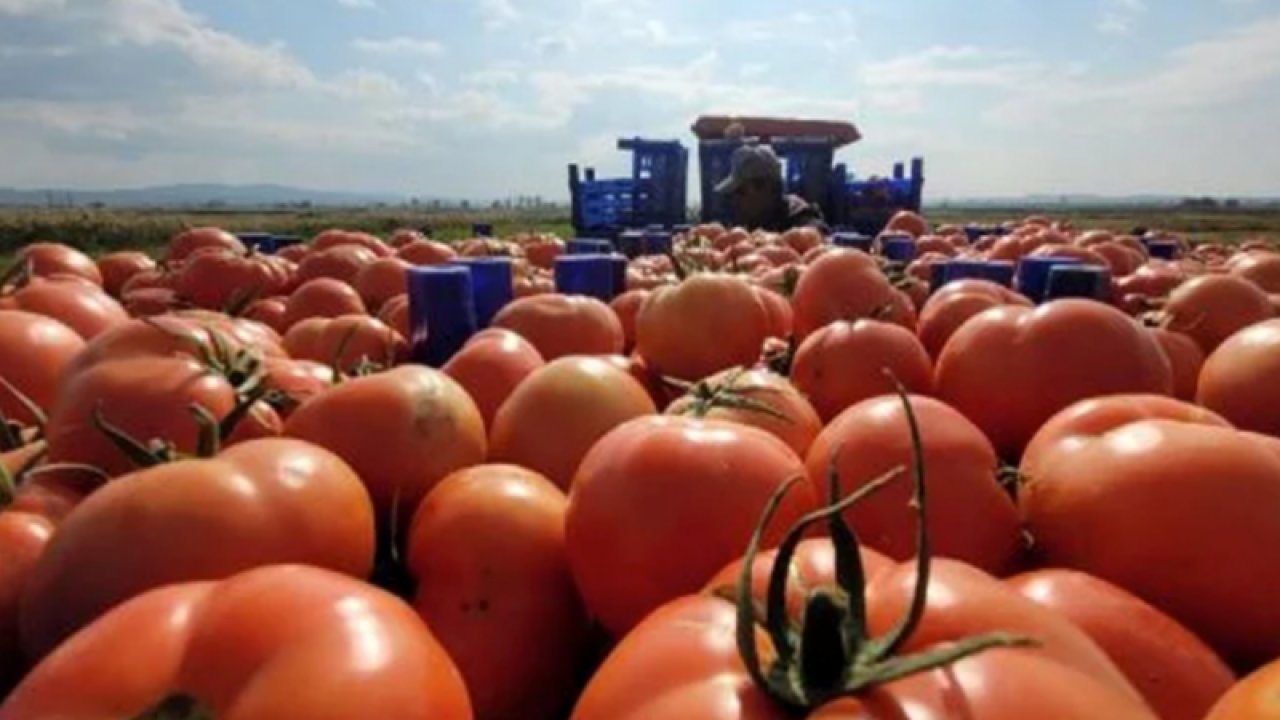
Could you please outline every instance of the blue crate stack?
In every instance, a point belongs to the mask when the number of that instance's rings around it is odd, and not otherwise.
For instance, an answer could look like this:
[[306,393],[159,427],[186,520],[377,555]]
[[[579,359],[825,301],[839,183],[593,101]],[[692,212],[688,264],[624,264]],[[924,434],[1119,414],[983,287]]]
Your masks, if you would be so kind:
[[845,163],[838,164],[831,171],[832,217],[837,225],[850,228],[866,234],[877,235],[892,214],[900,210],[920,211],[924,184],[924,160],[918,157],[911,160],[909,175],[905,163],[895,163],[891,177],[855,178]]
[[593,168],[580,169],[577,165],[569,165],[569,180],[574,228],[580,234],[605,235],[611,237],[626,228],[656,225],[669,227],[686,222],[688,150],[678,141],[660,141],[632,138],[618,140],[618,149],[633,153],[631,178],[613,179],[597,179]]
[[[831,138],[817,137],[798,137],[794,138],[778,138],[767,142],[783,162],[786,191],[818,204],[829,218],[834,209],[830,201],[831,169],[835,152],[835,144]],[[701,141],[699,145],[702,208],[701,221],[729,223],[732,219],[727,199],[715,191],[715,186],[730,175],[733,152],[747,141],[740,139],[715,139]]]

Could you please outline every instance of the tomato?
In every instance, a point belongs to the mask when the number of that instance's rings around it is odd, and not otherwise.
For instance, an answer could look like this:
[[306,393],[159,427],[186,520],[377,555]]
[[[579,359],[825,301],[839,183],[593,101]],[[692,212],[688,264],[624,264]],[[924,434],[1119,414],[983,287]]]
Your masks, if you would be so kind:
[[1220,414],[1241,429],[1280,437],[1280,375],[1280,320],[1268,320],[1243,329],[1223,342],[1205,361],[1199,377],[1196,399],[1198,403]]
[[400,247],[397,251],[397,256],[416,266],[422,266],[443,264],[457,259],[458,253],[451,247],[443,243],[423,239],[413,241]]
[[360,295],[371,312],[376,312],[392,297],[407,293],[407,271],[411,266],[408,262],[396,257],[389,257],[379,259],[365,266],[361,270],[354,280],[353,287]]
[[[997,480],[998,461],[990,442],[976,426],[955,410],[932,398],[912,397],[911,401],[923,438],[923,463],[932,484],[928,521],[933,535],[933,548],[939,555],[959,559],[998,575],[1011,569],[1022,547],[1017,510]],[[827,488],[832,471],[838,473],[842,497],[897,468],[910,468],[913,455],[912,442],[902,401],[893,394],[856,404],[836,417],[816,439],[806,458],[809,479],[818,494]],[[896,560],[907,560],[914,554],[916,541],[909,482],[899,480],[845,512],[845,517],[856,527],[861,539],[870,547]]]
[[288,329],[284,322],[287,310],[287,304],[288,298],[278,296],[259,299],[249,304],[241,316],[245,318],[259,322],[273,329],[278,333],[284,333]]
[[[248,353],[263,357],[279,357],[285,354],[276,335],[262,325],[246,320],[229,318],[219,314],[205,315],[183,311],[148,319],[128,321],[94,338],[74,357],[66,373],[71,375],[108,360],[126,359],[142,356],[181,356],[203,360],[202,346],[218,357],[218,344],[224,345],[229,356]],[[229,362],[234,358],[214,357],[218,361]],[[228,368],[214,368],[228,375]]]
[[290,327],[304,319],[318,317],[330,318],[353,314],[366,314],[366,308],[358,293],[349,284],[330,278],[318,278],[304,283],[290,295],[286,305],[286,313],[283,322],[286,327]]
[[822,429],[822,422],[814,408],[799,390],[784,377],[766,370],[738,368],[720,373],[691,387],[687,393],[666,408],[666,414],[729,421],[762,429],[783,441],[802,458]]
[[[647,614],[664,603],[701,587],[719,570],[740,555],[767,500],[788,478],[803,477],[804,464],[784,442],[761,430],[733,423],[666,416],[642,417],[623,424],[601,439],[584,458],[573,481],[566,520],[566,534],[573,575],[591,614],[615,637],[622,637]],[[790,495],[780,516],[792,521],[812,507],[812,497],[804,490]],[[767,535],[765,547],[777,545],[781,532]]]
[[49,279],[35,278],[12,293],[0,299],[0,310],[20,310],[48,316],[65,324],[86,340],[90,339],[116,325],[128,321],[128,316],[121,305],[97,286],[70,279]]
[[1202,720],[1208,710],[1234,683],[1234,674],[1200,639],[1162,612],[1120,588],[1086,574],[1068,570],[1048,569],[1010,578],[1009,583],[1026,597],[1062,614],[1087,634],[1107,653],[1162,720]]
[[286,335],[285,344],[290,356],[296,359],[309,360],[333,366],[346,373],[370,363],[383,368],[391,367],[407,359],[409,350],[407,341],[383,322],[365,314],[354,314],[331,318],[311,318],[294,325]]
[[359,245],[344,244],[313,252],[299,263],[297,274],[302,283],[319,278],[330,278],[349,284],[353,284],[363,268],[375,261],[378,257],[373,252]]
[[677,285],[656,288],[642,306],[636,320],[636,352],[643,357],[652,371],[660,375],[684,380],[695,381],[732,367],[749,365],[755,362],[771,329],[769,312],[755,289],[740,277],[724,274],[695,274]]
[[1039,247],[1030,253],[1029,257],[1037,258],[1042,257],[1065,258],[1076,259],[1085,265],[1110,269],[1110,265],[1104,256],[1092,249],[1071,245],[1047,244]]
[[781,235],[781,242],[797,253],[801,255],[823,244],[824,240],[820,232],[813,228],[805,227],[791,229]]
[[1198,342],[1206,354],[1210,354],[1229,337],[1245,327],[1271,318],[1275,314],[1267,294],[1248,280],[1229,275],[1205,275],[1193,279],[1178,287],[1171,295],[1163,310],[1167,319],[1166,328],[1192,336]]
[[1171,394],[1173,378],[1170,362],[1150,333],[1120,311],[1095,301],[1070,299],[1051,302],[1034,309],[1010,306],[997,307],[976,315],[959,328],[946,344],[937,363],[935,374],[938,397],[963,413],[987,434],[1003,457],[1016,458],[1036,430],[1056,412],[1083,398],[1125,392]]
[[[220,421],[226,418],[238,404],[237,392],[226,379],[189,356],[140,356],[99,362],[69,376],[50,412],[46,428],[49,462],[82,464],[96,467],[112,477],[134,469],[134,464],[94,423],[95,414],[100,412],[103,419],[144,444],[156,440],[171,444],[180,452],[191,453],[197,451],[200,429],[191,409],[196,404]],[[250,415],[240,425],[260,428],[259,434],[269,434],[279,419]]]
[[21,594],[33,569],[54,531],[54,524],[48,518],[32,513],[3,509],[0,513],[0,540],[5,550],[0,555],[0,697],[4,696],[25,675],[27,664],[21,646],[18,621]]
[[264,375],[263,382],[266,388],[277,395],[268,398],[284,420],[301,404],[333,386],[335,379],[331,366],[311,361],[269,357],[264,359],[263,368]]
[[929,234],[929,226],[925,219],[918,214],[908,210],[901,210],[893,215],[885,227],[885,232],[905,232],[917,238]]
[[403,337],[407,339],[412,337],[410,302],[407,294],[403,294],[392,297],[385,302],[377,314],[378,318],[397,332]]
[[222,310],[245,305],[254,299],[278,294],[283,290],[285,279],[276,268],[257,255],[238,255],[227,252],[218,251],[214,252],[202,252],[185,262],[178,274],[176,289],[180,296],[199,307],[214,310]]
[[113,297],[121,297],[123,288],[128,281],[140,273],[155,270],[157,266],[156,262],[147,254],[135,251],[117,251],[102,256],[95,262],[101,277],[104,290]]
[[392,254],[392,250],[379,237],[363,232],[356,232],[338,229],[330,229],[322,232],[313,239],[311,245],[315,251],[324,251],[339,247],[350,246],[358,247],[371,253],[376,257],[385,257]]
[[[0,707],[0,719],[96,717],[343,718],[368,717],[422,720],[470,720],[472,716],[463,680],[438,641],[403,601],[356,579],[316,567],[275,565],[233,574],[221,581],[174,584],[145,593],[114,608],[50,655]],[[136,659],[126,665],[112,661],[126,655]]]
[[45,277],[57,275],[69,275],[84,279],[99,287],[103,286],[104,278],[96,263],[82,252],[72,247],[56,243],[39,242],[29,244],[21,248],[16,255],[15,261],[21,266],[29,268],[32,277]]
[[1126,245],[1116,242],[1104,242],[1091,247],[1092,251],[1103,259],[1110,270],[1113,277],[1120,278],[1129,276],[1145,263],[1146,259],[1144,254]]
[[1233,686],[1212,708],[1204,720],[1274,720],[1280,716],[1280,706],[1277,702],[1277,690],[1280,686],[1280,660],[1276,660],[1258,670]]
[[311,254],[313,250],[311,246],[304,244],[294,244],[282,248],[276,253],[276,257],[287,260],[294,263],[298,263]]
[[404,366],[378,374],[349,380],[309,400],[293,412],[285,424],[285,435],[310,441],[337,453],[353,467],[368,489],[380,519],[389,519],[398,502],[398,515],[407,521],[427,492],[450,472],[483,462],[487,450],[483,419],[463,388],[443,373],[421,366]]
[[166,463],[118,478],[90,495],[65,518],[34,569],[22,601],[22,642],[32,657],[42,657],[71,634],[116,605],[144,591],[175,582],[222,578],[252,567],[276,563],[306,563],[363,578],[371,569],[374,545],[373,515],[368,496],[354,472],[334,454],[308,443],[287,439],[265,439],[229,448],[213,459]]
[[769,336],[776,338],[787,338],[791,337],[794,321],[793,312],[789,300],[779,293],[760,287],[756,287],[756,292],[764,307],[768,318]]
[[[1188,627],[1234,665],[1245,668],[1280,655],[1280,618],[1273,604],[1256,601],[1280,593],[1280,576],[1273,572],[1280,559],[1280,455],[1262,443],[1234,429],[1193,422],[1155,418],[1066,436],[1034,455],[1034,466],[1022,468],[1027,480],[1019,496],[1023,518],[1044,564],[1081,570],[1111,582],[1143,598]],[[1223,492],[1223,478],[1230,478],[1230,492]]]
[[[409,534],[407,564],[417,583],[414,605],[461,671],[478,720],[503,720],[516,717],[537,720],[561,719],[577,689],[577,673],[586,658],[590,625],[570,572],[565,543],[564,519],[567,505],[566,496],[543,476],[515,466],[483,465],[456,472],[440,482],[419,506]],[[519,648],[536,648],[538,652],[515,652]]]
[[566,245],[562,240],[553,236],[541,236],[533,241],[523,245],[524,252],[530,263],[534,266],[550,270],[555,266],[555,259],[565,253]]
[[838,249],[831,251],[812,263],[800,277],[792,301],[794,316],[794,331],[797,341],[801,341],[828,324],[841,320],[852,321],[864,318],[877,318],[914,328],[913,319],[903,306],[911,304],[895,290],[870,256],[855,250]]
[[636,337],[636,321],[639,311],[652,292],[646,289],[635,289],[620,294],[610,302],[610,306],[618,318],[623,330],[624,340],[623,352],[628,353],[635,347]]
[[51,318],[15,310],[0,310],[0,347],[9,348],[8,352],[0,353],[0,376],[12,389],[0,383],[0,413],[4,418],[29,426],[38,422],[14,390],[47,413],[57,397],[62,374],[85,344],[83,339],[69,327]]
[[1157,327],[1149,329],[1170,361],[1174,383],[1174,396],[1179,399],[1189,401],[1195,399],[1200,375],[1206,356],[1194,339],[1185,334]]
[[967,279],[947,284],[930,298],[921,310],[917,331],[919,338],[931,357],[936,359],[951,336],[970,318],[986,310],[1002,305],[1016,305],[1032,307],[1030,300],[1018,293],[986,280]]
[[[919,340],[908,330],[896,325],[872,320],[859,320],[855,322],[836,322],[813,333],[797,348],[791,370],[792,383],[807,396],[824,421],[829,421],[846,409],[864,400],[893,392],[896,387],[894,377],[913,393],[930,394],[933,388],[933,364]],[[893,379],[885,374],[886,369],[893,374]]]
[[427,236],[422,232],[408,228],[402,228],[394,232],[388,244],[394,249],[398,249],[414,241],[427,239]]
[[165,256],[165,261],[170,263],[184,261],[191,255],[203,249],[209,248],[229,250],[238,254],[246,253],[246,248],[236,236],[218,228],[203,227],[185,230],[170,239]]
[[646,390],[626,372],[600,357],[565,356],[533,371],[516,386],[495,416],[490,433],[489,451],[491,460],[517,464],[540,473],[562,489],[567,490],[582,459],[598,440],[614,428],[629,420],[658,412]]
[[517,333],[531,343],[547,361],[570,355],[607,355],[622,352],[624,336],[620,321],[608,305],[594,298],[551,294],[516,299],[500,310],[490,323],[492,327],[508,329]]
[[1252,282],[1265,292],[1269,294],[1280,293],[1280,254],[1273,252],[1250,252],[1236,256],[1230,264],[1230,273]]

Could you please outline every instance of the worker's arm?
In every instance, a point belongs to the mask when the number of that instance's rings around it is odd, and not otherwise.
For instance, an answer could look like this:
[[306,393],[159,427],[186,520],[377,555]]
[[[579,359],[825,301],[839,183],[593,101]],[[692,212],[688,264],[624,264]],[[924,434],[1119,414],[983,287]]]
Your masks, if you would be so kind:
[[788,204],[788,226],[792,228],[809,227],[813,228],[824,234],[830,234],[830,228],[826,223],[820,208],[816,205],[806,202],[803,198],[790,194],[787,198]]

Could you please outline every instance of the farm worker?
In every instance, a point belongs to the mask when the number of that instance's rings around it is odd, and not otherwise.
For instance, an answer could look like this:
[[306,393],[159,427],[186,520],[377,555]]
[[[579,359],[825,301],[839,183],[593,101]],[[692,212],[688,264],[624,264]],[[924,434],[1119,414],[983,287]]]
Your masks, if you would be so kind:
[[731,160],[731,174],[716,186],[716,191],[727,196],[735,223],[748,229],[781,232],[798,227],[814,227],[825,233],[829,230],[823,220],[821,210],[798,196],[783,193],[782,163],[768,145],[744,145],[735,151]]

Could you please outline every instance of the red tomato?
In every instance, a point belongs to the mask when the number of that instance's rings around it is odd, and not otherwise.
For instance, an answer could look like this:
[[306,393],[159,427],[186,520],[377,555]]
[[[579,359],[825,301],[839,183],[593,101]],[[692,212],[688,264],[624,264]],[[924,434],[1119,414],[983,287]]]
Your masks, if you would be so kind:
[[1234,275],[1252,282],[1265,292],[1269,294],[1280,293],[1280,254],[1268,251],[1262,252],[1251,252],[1238,255],[1229,263],[1230,267],[1229,272]]
[[[1274,521],[1280,511],[1280,454],[1241,432],[1200,422],[1157,419],[1114,425],[1105,422],[1097,432],[1072,433],[1036,452],[1022,468],[1026,481],[1019,498],[1026,527],[1035,539],[1037,552],[1046,564],[1081,570],[1117,584],[1179,620],[1230,661],[1244,667],[1280,656],[1280,634],[1274,632],[1279,622],[1274,605],[1256,601],[1280,593],[1280,576],[1272,571],[1280,562],[1280,525]],[[1222,478],[1230,478],[1231,492],[1222,492]],[[1170,574],[1168,562],[1179,569]]]
[[344,244],[311,253],[298,264],[297,273],[300,283],[320,278],[331,278],[347,284],[353,284],[363,268],[375,261],[378,256],[373,252],[359,245]]
[[1274,720],[1280,716],[1280,707],[1276,704],[1277,690],[1280,686],[1280,659],[1266,665],[1233,686],[1212,708],[1204,720]]
[[303,244],[294,244],[282,248],[276,253],[276,257],[284,259],[294,263],[298,263],[313,252],[311,246]]
[[370,311],[375,313],[380,310],[385,303],[395,296],[407,293],[407,271],[411,266],[408,262],[396,257],[387,257],[375,261],[365,266],[355,278],[353,285]]
[[377,317],[401,335],[408,340],[412,338],[412,334],[409,298],[407,294],[395,296],[386,301],[379,311]]
[[98,287],[81,281],[57,278],[49,279],[36,278],[14,292],[0,299],[0,310],[21,310],[47,316],[59,321],[78,333],[83,338],[88,340],[118,324],[128,321],[128,315],[120,304]]
[[[94,415],[100,412],[104,420],[144,444],[156,440],[169,444],[181,453],[195,453],[199,445],[200,428],[192,412],[192,405],[198,405],[219,421],[226,418],[237,405],[236,391],[225,377],[211,372],[202,364],[188,357],[174,356],[139,356],[130,358],[103,361],[70,375],[49,415],[46,431],[49,463],[73,463],[96,467],[112,477],[134,470],[136,464],[95,426]],[[279,418],[249,415],[240,425],[260,427],[261,432],[250,432],[250,436],[271,433]]]
[[975,316],[958,329],[944,347],[936,367],[937,396],[963,413],[985,431],[1003,457],[1016,458],[1036,430],[1058,411],[1079,400],[1118,392],[1172,394],[1172,368],[1158,343],[1141,326],[1120,311],[1097,302],[1075,299],[1054,301],[1035,309],[1002,305]]
[[526,256],[531,264],[537,267],[550,270],[554,267],[555,259],[565,253],[565,243],[558,238],[549,236],[542,236],[534,241],[522,246]]
[[122,360],[142,356],[181,357],[203,359],[202,346],[217,355],[215,341],[225,345],[229,354],[233,355],[246,351],[265,357],[277,357],[285,355],[279,340],[254,322],[218,315],[206,317],[188,314],[168,314],[145,320],[131,320],[94,338],[74,358],[68,367],[67,376],[73,375],[108,360]]
[[678,284],[655,289],[640,309],[636,322],[636,352],[642,356],[653,372],[677,379],[695,381],[731,367],[749,365],[755,362],[771,329],[769,312],[757,291],[741,277],[724,274],[696,274]]
[[915,212],[902,209],[893,215],[885,227],[885,232],[905,232],[917,238],[928,234],[929,226],[925,219]]
[[871,257],[857,250],[835,250],[814,261],[800,277],[792,301],[794,316],[794,333],[797,341],[802,341],[815,332],[831,323],[842,320],[849,321],[866,318],[882,319],[914,329],[914,320],[903,306],[904,300],[881,272]]
[[791,336],[794,322],[792,309],[789,300],[781,294],[762,287],[756,287],[756,292],[766,311],[769,322],[769,337],[778,338],[787,338]]
[[1200,374],[1206,356],[1194,339],[1185,334],[1153,326],[1149,331],[1157,341],[1170,361],[1174,383],[1174,396],[1181,400],[1190,401],[1195,399]]
[[820,232],[813,228],[806,227],[790,229],[781,236],[781,242],[785,243],[789,248],[800,255],[824,244],[823,238]]
[[1188,281],[1173,292],[1163,310],[1168,320],[1166,328],[1192,336],[1207,354],[1211,354],[1223,341],[1243,328],[1274,316],[1274,311],[1266,293],[1249,281],[1231,275],[1205,275]]
[[511,331],[498,328],[491,328],[475,335],[443,366],[442,371],[460,384],[474,400],[487,428],[492,428],[494,418],[501,406],[521,382],[536,370],[544,366],[544,361],[536,349],[519,335]]
[[636,319],[640,309],[651,293],[651,291],[644,289],[637,289],[628,291],[617,296],[610,303],[611,308],[617,316],[623,329],[624,339],[624,353],[628,353],[634,348],[636,339]]
[[368,489],[380,519],[389,519],[398,502],[399,515],[406,522],[429,490],[450,472],[483,462],[487,448],[482,418],[463,388],[443,373],[421,366],[406,365],[380,374],[349,380],[317,396],[294,411],[285,424],[285,435],[311,441],[338,454],[353,467]]
[[102,288],[104,279],[96,263],[81,251],[66,245],[55,243],[37,242],[22,247],[16,255],[15,261],[21,266],[29,267],[31,277],[46,277],[58,275],[68,275],[84,279],[97,286]]
[[1213,703],[1226,692],[1235,681],[1233,673],[1202,641],[1167,615],[1115,585],[1083,573],[1068,570],[1048,569],[1013,577],[1008,582],[1026,597],[1065,616],[1088,635],[1107,653],[1162,720],[1202,720]]
[[256,566],[297,562],[328,568],[362,578],[371,570],[374,546],[373,515],[367,495],[353,471],[332,453],[300,441],[276,438],[240,444],[208,460],[189,460],[164,464],[121,477],[89,495],[61,524],[33,571],[22,602],[22,640],[31,657],[42,657],[66,638],[114,606],[145,591],[171,583],[225,577]]
[[338,229],[330,229],[322,232],[313,239],[311,245],[315,251],[324,251],[340,247],[358,247],[371,253],[376,257],[385,257],[392,254],[392,250],[378,237],[362,232],[356,232]]
[[256,300],[244,310],[242,317],[259,322],[282,334],[288,330],[285,321],[288,299],[287,297],[269,297]]
[[400,247],[397,251],[397,256],[416,266],[422,266],[443,264],[457,259],[458,253],[451,247],[443,243],[423,239],[414,241]]
[[[562,717],[577,689],[577,673],[586,656],[589,622],[569,569],[563,528],[567,502],[563,493],[538,474],[515,466],[482,465],[455,473],[441,481],[419,507],[409,534],[407,564],[417,583],[416,608],[457,665],[467,685],[477,720],[550,720]],[[512,652],[513,648],[541,648],[537,653]]]
[[912,393],[931,394],[933,387],[933,364],[916,336],[900,326],[871,320],[860,320],[855,322],[836,322],[810,335],[796,351],[791,371],[792,382],[809,399],[824,421],[830,421],[846,409],[864,400],[894,392],[896,382],[885,373],[886,369]]
[[1228,338],[1205,361],[1199,377],[1196,399],[1198,403],[1220,414],[1241,429],[1280,437],[1280,320],[1268,320],[1246,328]]
[[625,371],[600,357],[565,356],[533,371],[512,391],[495,416],[489,438],[489,457],[496,462],[509,462],[537,471],[563,490],[568,489],[582,459],[601,437],[626,421],[658,412],[644,388]]
[[258,255],[238,255],[227,252],[201,252],[185,262],[178,274],[176,289],[180,296],[198,307],[214,310],[225,310],[258,298],[279,294],[283,290],[286,279],[277,267]]
[[[339,718],[393,718],[411,720],[470,720],[472,716],[465,688],[458,671],[432,634],[402,601],[358,580],[312,566],[276,565],[236,574],[220,582],[197,582],[167,586],[129,599],[75,636],[43,662],[0,707],[0,719],[96,717]],[[125,656],[136,657],[126,666],[110,661]]]
[[693,386],[687,393],[666,408],[665,414],[734,422],[759,428],[779,438],[802,458],[822,429],[822,422],[814,408],[799,390],[784,377],[766,370],[737,368],[720,373]]
[[[1022,547],[1015,504],[997,481],[998,460],[989,441],[976,426],[955,410],[931,398],[914,397],[910,400],[922,433],[924,466],[932,484],[928,520],[933,537],[933,548],[938,555],[959,559],[997,575],[1012,569]],[[859,403],[840,414],[817,438],[807,456],[808,476],[816,492],[824,493],[834,469],[840,480],[841,498],[898,467],[910,469],[913,461],[913,445],[902,400],[893,394]],[[895,482],[844,513],[867,545],[899,561],[914,556],[916,540],[914,516],[910,509],[911,487],[905,479]]]
[[[649,612],[687,592],[694,592],[725,565],[739,557],[767,500],[788,478],[803,477],[803,462],[781,441],[763,431],[732,423],[656,415],[622,424],[599,441],[581,462],[572,487],[565,527],[571,566],[590,613],[615,637],[622,637]],[[813,506],[808,491],[791,495],[780,514],[785,522],[793,521]],[[768,534],[764,547],[776,545],[782,532]]]
[[920,313],[917,332],[921,342],[932,358],[936,359],[951,336],[970,318],[989,309],[1002,305],[1016,305],[1032,307],[1032,303],[1022,295],[990,281],[966,279],[948,284],[928,299]]
[[208,248],[223,249],[232,251],[238,254],[246,253],[246,248],[236,236],[218,228],[203,227],[186,230],[174,236],[169,242],[164,260],[170,263],[183,261],[196,252]]
[[590,297],[550,294],[517,299],[500,310],[490,323],[492,327],[503,328],[516,332],[532,344],[547,361],[570,355],[607,355],[621,352],[624,344],[623,330],[617,316],[605,303]]
[[366,308],[358,293],[348,284],[331,278],[319,278],[305,283],[291,294],[286,304],[285,326],[290,327],[304,319],[319,317],[330,318],[353,314],[366,314]]
[[85,346],[84,340],[72,329],[53,319],[30,313],[13,310],[0,310],[0,347],[9,348],[8,352],[0,353],[0,376],[11,388],[0,383],[0,413],[5,419],[29,426],[38,422],[14,390],[47,413],[59,394],[62,375],[73,359]]
[[157,266],[155,261],[147,254],[135,251],[119,251],[104,255],[97,260],[96,265],[101,276],[104,290],[114,297],[120,297],[125,284],[132,278],[140,273],[155,270]]
[[407,341],[395,331],[381,321],[363,314],[355,314],[331,318],[314,318],[297,323],[286,333],[285,347],[292,358],[317,362],[335,367],[345,374],[369,363],[384,368],[392,367],[406,360],[409,350]]
[[54,532],[54,522],[41,515],[4,508],[0,512],[0,541],[5,549],[0,555],[0,697],[6,695],[23,676],[28,668],[21,646],[19,630],[19,608],[21,596],[32,570]]

